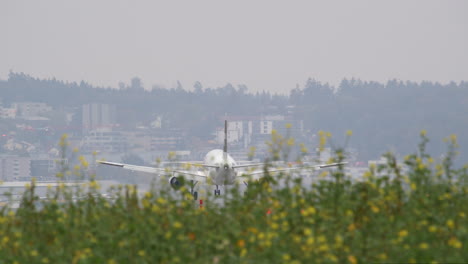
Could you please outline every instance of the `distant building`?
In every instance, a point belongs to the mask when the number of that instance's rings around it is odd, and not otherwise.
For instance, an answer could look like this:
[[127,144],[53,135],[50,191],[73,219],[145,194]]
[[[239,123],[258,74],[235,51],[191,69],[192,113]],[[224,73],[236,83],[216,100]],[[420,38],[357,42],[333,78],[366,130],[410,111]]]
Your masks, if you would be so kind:
[[19,117],[27,119],[40,117],[52,111],[52,107],[47,105],[48,104],[37,102],[15,102],[17,103],[13,103],[12,107],[16,110],[16,114],[18,118]]
[[105,153],[125,153],[127,150],[127,139],[123,133],[118,131],[113,131],[110,129],[98,129],[89,132],[88,134],[83,137],[81,145],[81,150],[86,153],[97,151]]
[[[274,129],[285,137],[288,133],[292,136],[296,136],[303,133],[303,124],[302,120],[293,120],[292,118],[281,115],[272,115],[270,116],[245,116],[229,117],[227,132],[227,139],[228,143],[240,145],[245,148],[252,145],[257,145],[257,142],[264,146],[264,141],[269,139]],[[224,140],[224,127],[218,127],[215,133],[216,143],[222,144]],[[287,126],[289,124],[292,126]]]
[[0,118],[8,119],[12,119],[16,118],[16,109],[14,108],[6,108],[0,107]]
[[9,181],[28,180],[31,178],[30,167],[30,158],[13,156],[2,156],[0,159],[0,180],[5,181]]
[[148,131],[144,130],[139,130],[135,131],[122,131],[122,134],[126,137],[127,141],[128,150],[135,153],[139,153],[146,152],[150,151],[151,147],[150,148],[151,142],[151,136]]
[[[239,141],[243,138],[244,134],[249,134],[249,131],[244,131],[244,123],[241,121],[228,121],[227,130],[227,142],[230,143],[238,142]],[[217,131],[216,132],[216,140],[219,144],[223,144],[224,140],[224,127],[218,127]],[[251,127],[251,123],[246,122],[246,125]]]
[[34,177],[38,179],[55,179],[57,170],[57,163],[55,159],[31,159],[30,162],[30,171],[31,177]]
[[12,108],[7,108],[3,107],[3,101],[1,97],[0,98],[0,118],[15,118],[16,116],[16,109]]
[[259,134],[263,134],[261,135],[267,134],[271,134],[273,130],[273,121],[271,120],[261,120],[259,124]]
[[90,131],[102,128],[109,128],[113,127],[116,123],[116,106],[107,104],[87,104],[82,106],[82,117],[83,133],[85,134]]
[[377,166],[375,167],[388,164],[388,159],[385,157],[381,156],[379,160],[368,160],[368,166]]
[[150,144],[150,151],[168,151],[179,150],[184,148],[184,140],[183,135],[179,132],[181,131],[160,131],[155,134],[151,135]]

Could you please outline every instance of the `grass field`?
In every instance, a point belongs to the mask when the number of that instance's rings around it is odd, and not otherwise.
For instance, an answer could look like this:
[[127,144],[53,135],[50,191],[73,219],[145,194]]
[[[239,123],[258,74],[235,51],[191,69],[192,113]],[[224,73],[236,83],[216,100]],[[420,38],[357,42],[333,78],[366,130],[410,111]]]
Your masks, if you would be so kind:
[[[468,263],[468,179],[467,168],[454,169],[452,164],[456,151],[456,136],[448,139],[448,153],[442,161],[436,163],[425,151],[426,138],[423,132],[418,152],[405,158],[407,172],[403,173],[391,154],[387,154],[388,165],[369,168],[362,181],[354,182],[344,174],[343,168],[333,171],[327,180],[320,178],[310,186],[304,186],[301,179],[282,175],[285,185],[278,186],[276,177],[267,176],[265,181],[250,185],[245,195],[233,187],[222,205],[210,201],[217,198],[208,196],[202,208],[183,190],[179,192],[154,190],[139,198],[135,186],[118,186],[111,191],[115,199],[106,199],[100,196],[98,182],[93,180],[78,190],[63,185],[50,189],[48,201],[39,201],[34,191],[34,181],[24,195],[21,207],[14,212],[4,206],[0,214],[0,263],[378,263]],[[343,158],[338,150],[335,162]]]

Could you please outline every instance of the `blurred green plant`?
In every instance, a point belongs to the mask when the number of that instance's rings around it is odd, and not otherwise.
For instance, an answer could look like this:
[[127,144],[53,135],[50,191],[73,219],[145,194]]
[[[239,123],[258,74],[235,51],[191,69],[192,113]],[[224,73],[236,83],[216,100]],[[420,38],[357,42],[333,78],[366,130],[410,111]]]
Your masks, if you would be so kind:
[[[25,193],[20,207],[16,212],[4,206],[0,212],[0,263],[354,263],[392,262],[397,263],[468,263],[468,205],[467,166],[458,170],[452,166],[457,147],[456,136],[447,138],[448,153],[439,164],[426,153],[427,136],[423,130],[418,152],[405,157],[405,169],[390,152],[386,154],[387,164],[369,167],[360,180],[353,180],[340,165],[337,170],[327,171],[330,177],[315,177],[311,184],[304,184],[304,178],[286,174],[265,176],[268,180],[249,184],[246,193],[241,193],[239,186],[235,186],[226,193],[222,204],[213,202],[216,198],[208,194],[202,206],[192,200],[185,187],[175,193],[167,188],[153,189],[143,195],[139,195],[136,187],[131,185],[115,186],[108,191],[112,199],[100,195],[98,182],[92,178],[78,189],[62,183],[55,189],[50,189],[47,200],[40,200],[35,193],[35,180]],[[288,145],[288,139],[273,134],[271,160],[284,157],[275,142]],[[345,160],[343,148],[335,148],[334,163]],[[319,148],[323,149],[330,134],[321,131]],[[70,171],[69,166],[64,164],[63,172]],[[61,144],[66,146],[66,139]]]

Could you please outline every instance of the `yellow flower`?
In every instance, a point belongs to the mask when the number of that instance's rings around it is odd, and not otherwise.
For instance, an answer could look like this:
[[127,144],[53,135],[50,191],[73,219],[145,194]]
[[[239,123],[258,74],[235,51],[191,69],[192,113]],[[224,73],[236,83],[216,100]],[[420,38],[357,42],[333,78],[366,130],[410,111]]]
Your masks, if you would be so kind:
[[350,135],[351,137],[353,133],[352,130],[347,130],[346,135],[350,137]]
[[312,215],[316,213],[316,209],[312,206],[310,206],[310,208],[309,206],[305,212],[305,215]]
[[254,233],[254,234],[258,233],[258,231],[255,227],[252,227],[248,228],[249,232]]
[[446,225],[451,229],[455,228],[454,227],[454,221],[450,219],[448,221],[447,219]]
[[145,255],[145,251],[144,250],[140,250],[139,249],[138,254],[140,257],[144,257]]
[[366,171],[363,175],[364,178],[367,179],[371,177],[372,175],[373,174],[369,171]]
[[175,221],[173,224],[173,227],[177,229],[181,228],[182,226],[182,225],[179,221]]
[[164,198],[160,197],[158,197],[157,202],[157,203],[161,204],[165,204],[167,202]]
[[451,134],[450,137],[451,142],[454,144],[456,144],[457,140],[457,135],[455,134]]
[[323,244],[319,246],[318,250],[321,251],[328,251],[329,249],[328,245],[327,244]]
[[339,247],[343,244],[343,240],[341,236],[337,235],[335,237],[335,242],[337,247]]
[[417,187],[415,183],[411,183],[411,188],[413,191],[417,189]]
[[291,258],[289,254],[283,254],[282,258],[284,259],[282,260],[286,262],[289,261]]
[[258,235],[258,239],[260,239],[261,240],[265,238],[265,236],[263,232],[260,232]]
[[424,250],[427,249],[429,248],[427,247],[429,247],[427,243],[421,243],[419,246],[419,248]]
[[421,129],[420,135],[423,137],[425,137],[427,133],[427,131],[423,129],[422,131]]
[[327,177],[328,173],[328,171],[325,171],[321,172],[321,173],[319,177],[323,178]]
[[378,255],[378,258],[382,260],[386,260],[388,258],[386,254],[384,253],[382,253]]
[[93,180],[89,182],[89,187],[93,189],[98,189],[96,190],[100,189],[100,186],[98,182],[94,180]]
[[2,243],[4,245],[6,245],[8,243],[9,239],[8,235],[7,237],[6,235],[4,238],[3,236]]
[[275,230],[279,228],[279,225],[275,222],[274,221],[271,225],[271,228]]
[[330,261],[335,263],[338,262],[338,258],[334,255],[333,254],[329,254],[325,256],[328,256],[326,257],[330,259]]
[[463,245],[462,244],[456,237],[452,237],[448,242],[449,245],[453,247],[458,249],[462,248]]
[[437,231],[437,227],[433,225],[432,225],[429,227],[429,231],[432,233],[436,232]]
[[358,262],[355,256],[351,255],[348,256],[348,261],[352,264],[357,264]]
[[245,257],[247,253],[247,249],[245,248],[243,248],[240,253],[240,257]]
[[401,230],[400,232],[399,230],[398,236],[402,238],[406,237],[408,235],[408,231],[406,230]]
[[237,246],[241,248],[245,247],[245,241],[242,239],[241,239],[237,241]]
[[321,243],[325,243],[326,241],[326,237],[322,235],[318,237],[318,242]]
[[38,251],[36,250],[32,250],[30,253],[30,255],[34,257],[38,256]]

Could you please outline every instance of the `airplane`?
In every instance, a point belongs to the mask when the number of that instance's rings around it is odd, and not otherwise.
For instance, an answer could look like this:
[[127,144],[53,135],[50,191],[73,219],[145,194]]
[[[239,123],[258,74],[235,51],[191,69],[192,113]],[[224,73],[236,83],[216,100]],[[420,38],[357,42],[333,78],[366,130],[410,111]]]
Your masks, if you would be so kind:
[[195,185],[200,182],[207,184],[215,185],[214,195],[217,196],[221,195],[220,185],[232,185],[242,181],[246,186],[248,181],[259,180],[264,177],[266,172],[271,173],[276,172],[298,170],[307,168],[318,169],[337,166],[346,164],[347,162],[334,163],[286,168],[260,170],[250,172],[237,170],[243,168],[265,166],[265,163],[238,164],[228,153],[227,146],[227,120],[225,120],[224,133],[224,145],[223,149],[215,149],[208,152],[202,162],[175,162],[178,164],[184,164],[190,166],[205,168],[201,171],[194,171],[175,169],[169,170],[166,168],[159,168],[104,161],[96,161],[100,164],[119,167],[125,169],[162,175],[167,175],[169,172],[172,176],[169,179],[169,185],[176,190],[183,186],[183,179],[187,179],[190,181],[191,193],[196,201],[199,194],[194,189]]

